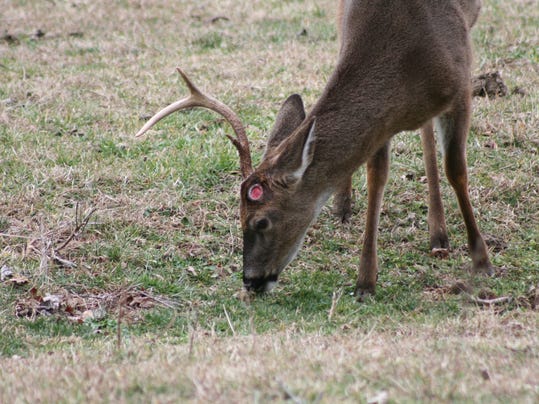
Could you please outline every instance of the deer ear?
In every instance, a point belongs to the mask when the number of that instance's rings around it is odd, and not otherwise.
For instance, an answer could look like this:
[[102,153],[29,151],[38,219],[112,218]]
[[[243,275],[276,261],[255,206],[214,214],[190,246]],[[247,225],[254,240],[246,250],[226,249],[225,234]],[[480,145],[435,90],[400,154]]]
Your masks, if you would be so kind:
[[317,120],[313,119],[308,131],[308,134],[303,146],[301,160],[301,164],[299,168],[293,173],[293,177],[297,180],[300,180],[303,176],[305,172],[312,162],[314,154],[316,135],[315,137],[316,121]]
[[272,162],[272,166],[276,168],[274,175],[281,177],[281,182],[287,185],[294,185],[302,179],[307,169],[311,164],[313,159],[315,147],[316,133],[316,120],[313,118],[299,127],[289,138],[282,142],[276,150],[276,154]]
[[301,124],[305,118],[305,112],[303,102],[300,95],[297,94],[293,94],[285,100],[278,113],[276,119],[276,121],[270,133],[264,157],[282,143],[282,141],[289,137]]

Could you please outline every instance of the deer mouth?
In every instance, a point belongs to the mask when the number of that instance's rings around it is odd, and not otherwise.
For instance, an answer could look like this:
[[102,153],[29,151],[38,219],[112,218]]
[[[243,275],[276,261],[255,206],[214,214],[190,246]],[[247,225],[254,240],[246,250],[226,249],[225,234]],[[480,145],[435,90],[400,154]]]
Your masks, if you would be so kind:
[[274,288],[278,281],[278,275],[271,275],[266,277],[250,277],[248,278],[244,277],[243,281],[244,287],[248,292],[263,293],[271,291]]

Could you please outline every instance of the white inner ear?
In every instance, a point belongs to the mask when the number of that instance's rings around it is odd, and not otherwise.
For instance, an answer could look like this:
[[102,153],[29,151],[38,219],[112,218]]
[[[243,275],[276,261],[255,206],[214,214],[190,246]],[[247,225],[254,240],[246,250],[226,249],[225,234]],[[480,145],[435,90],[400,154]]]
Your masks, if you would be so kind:
[[315,140],[315,130],[316,122],[315,120],[311,126],[308,137],[303,148],[302,155],[302,161],[301,165],[292,175],[295,180],[300,180],[303,176],[308,167],[311,163],[313,158],[312,148]]

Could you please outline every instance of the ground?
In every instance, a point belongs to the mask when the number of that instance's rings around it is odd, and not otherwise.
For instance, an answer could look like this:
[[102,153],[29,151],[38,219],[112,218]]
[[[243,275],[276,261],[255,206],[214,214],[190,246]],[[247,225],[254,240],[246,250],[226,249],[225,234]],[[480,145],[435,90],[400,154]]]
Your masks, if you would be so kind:
[[351,295],[357,271],[366,204],[364,170],[354,177],[354,204],[350,224],[338,224],[327,206],[309,233],[304,247],[273,293],[246,300],[241,298],[241,238],[238,203],[240,178],[236,153],[223,134],[230,130],[219,117],[201,110],[169,117],[141,140],[133,137],[148,116],[187,93],[174,69],[180,65],[200,87],[234,107],[246,124],[256,163],[281,102],[292,92],[301,93],[308,108],[315,102],[335,64],[337,49],[334,1],[121,1],[17,1],[4,2],[0,19],[0,263],[0,401],[86,401],[157,402],[348,401],[537,402],[539,395],[538,285],[539,281],[539,53],[539,11],[532,0],[486,0],[473,35],[475,60],[473,76],[497,72],[507,89],[504,94],[474,98],[472,127],[468,143],[471,197],[497,273],[491,278],[470,281],[466,268],[470,265],[462,221],[447,179],[441,180],[451,245],[447,260],[429,256],[424,171],[418,133],[400,133],[393,142],[391,176],[386,190],[380,228],[380,271],[377,294],[359,305]]

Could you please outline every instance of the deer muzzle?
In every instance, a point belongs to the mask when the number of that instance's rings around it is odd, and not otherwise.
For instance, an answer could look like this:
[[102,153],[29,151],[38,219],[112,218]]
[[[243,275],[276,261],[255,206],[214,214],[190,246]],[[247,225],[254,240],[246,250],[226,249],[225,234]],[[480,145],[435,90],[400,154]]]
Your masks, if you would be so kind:
[[247,277],[244,272],[243,281],[244,287],[247,291],[251,292],[262,293],[271,291],[277,283],[278,279],[278,275],[272,275],[265,277]]

